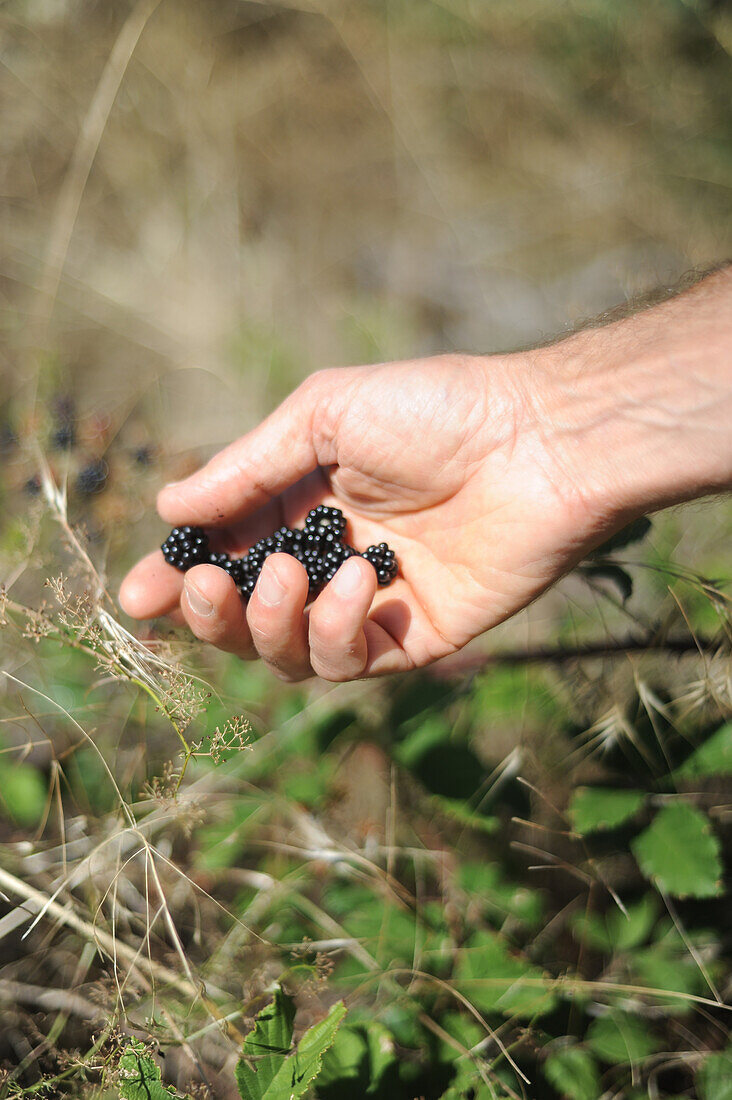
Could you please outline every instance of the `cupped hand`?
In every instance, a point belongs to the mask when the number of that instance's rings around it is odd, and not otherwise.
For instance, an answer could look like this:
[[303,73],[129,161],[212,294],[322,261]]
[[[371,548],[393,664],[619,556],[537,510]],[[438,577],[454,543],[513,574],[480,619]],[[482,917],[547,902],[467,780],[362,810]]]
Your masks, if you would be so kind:
[[212,565],[199,565],[184,575],[165,563],[159,550],[142,560],[125,579],[119,598],[124,609],[137,619],[180,612],[196,637],[245,658],[260,657],[282,678],[296,680],[315,673],[331,682],[383,674],[425,665],[456,650],[522,608],[575,563],[597,539],[597,524],[551,426],[541,353],[500,357],[442,356],[430,359],[322,371],[310,377],[265,421],[186,480],[166,486],[158,497],[158,513],[169,524],[197,524],[211,530],[215,547],[238,554],[283,523],[299,526],[310,508],[320,502],[341,507],[349,522],[348,541],[360,549],[384,540],[396,551],[400,572],[391,587],[377,590],[374,568],[362,558],[350,558],[309,607],[306,571],[294,558],[279,553],[267,559],[251,600],[245,605],[227,574]]

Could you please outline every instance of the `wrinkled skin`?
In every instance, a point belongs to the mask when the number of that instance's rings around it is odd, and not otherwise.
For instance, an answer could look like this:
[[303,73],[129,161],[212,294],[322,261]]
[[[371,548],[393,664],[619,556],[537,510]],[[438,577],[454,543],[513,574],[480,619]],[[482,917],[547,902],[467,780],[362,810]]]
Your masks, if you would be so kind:
[[348,540],[360,548],[384,539],[396,551],[401,573],[390,587],[377,590],[373,568],[361,559],[352,559],[306,610],[307,582],[303,566],[285,554],[270,557],[247,608],[222,570],[199,565],[184,576],[165,564],[159,550],[138,564],[124,582],[120,602],[131,615],[146,618],[179,610],[197,637],[245,657],[261,656],[281,678],[300,679],[315,672],[329,681],[376,675],[422,666],[457,649],[523,607],[574,564],[613,523],[593,511],[559,442],[548,429],[544,403],[535,399],[543,384],[543,353],[501,357],[441,356],[433,359],[324,371],[309,378],[258,428],[224,450],[192,477],[161,490],[157,506],[162,518],[170,524],[190,523],[220,529],[219,546],[237,554],[281,523],[300,525],[308,509],[320,501],[342,508],[349,522]]

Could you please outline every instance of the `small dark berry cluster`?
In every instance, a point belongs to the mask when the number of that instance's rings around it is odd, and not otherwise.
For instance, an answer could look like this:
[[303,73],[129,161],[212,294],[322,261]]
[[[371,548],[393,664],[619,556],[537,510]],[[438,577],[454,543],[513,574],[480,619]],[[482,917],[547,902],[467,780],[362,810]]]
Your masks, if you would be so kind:
[[[231,558],[228,554],[211,551],[206,531],[199,527],[186,526],[174,529],[161,546],[166,562],[183,572],[197,564],[213,564],[227,571],[243,596],[248,599],[252,594],[265,561],[272,553],[288,553],[302,563],[307,572],[311,599],[334,577],[341,564],[359,552],[345,542],[346,521],[340,509],[320,505],[308,512],[303,529],[284,526],[254,544],[243,558]],[[386,586],[396,577],[398,566],[394,552],[384,542],[367,548],[361,555],[374,566],[379,586]]]

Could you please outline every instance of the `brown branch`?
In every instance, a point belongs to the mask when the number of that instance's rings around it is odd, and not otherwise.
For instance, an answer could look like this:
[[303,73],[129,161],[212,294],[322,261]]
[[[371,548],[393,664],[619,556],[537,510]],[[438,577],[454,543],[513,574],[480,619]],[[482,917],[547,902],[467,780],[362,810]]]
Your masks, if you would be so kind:
[[578,645],[565,645],[541,646],[531,649],[513,649],[480,656],[462,656],[458,654],[444,659],[432,668],[431,673],[436,678],[445,679],[494,667],[544,663],[561,665],[575,660],[622,657],[634,653],[656,652],[674,656],[681,656],[691,653],[710,657],[721,651],[720,643],[707,638],[686,637],[661,640],[655,639],[626,638],[615,642],[606,640]]

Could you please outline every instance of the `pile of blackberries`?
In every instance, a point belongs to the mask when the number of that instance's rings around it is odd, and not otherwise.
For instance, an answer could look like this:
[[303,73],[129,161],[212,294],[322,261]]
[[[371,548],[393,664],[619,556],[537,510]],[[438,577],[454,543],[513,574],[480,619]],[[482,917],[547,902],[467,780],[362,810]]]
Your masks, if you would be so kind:
[[[202,528],[190,526],[175,528],[161,546],[166,562],[183,572],[197,564],[214,564],[229,573],[242,595],[247,599],[251,596],[265,560],[273,553],[288,553],[303,564],[307,572],[311,599],[331,580],[342,563],[359,552],[345,542],[346,521],[340,509],[320,505],[308,512],[303,529],[282,526],[271,535],[261,539],[240,559],[210,550],[208,536]],[[386,586],[396,577],[398,566],[394,552],[383,542],[359,554],[374,566],[379,586]]]

